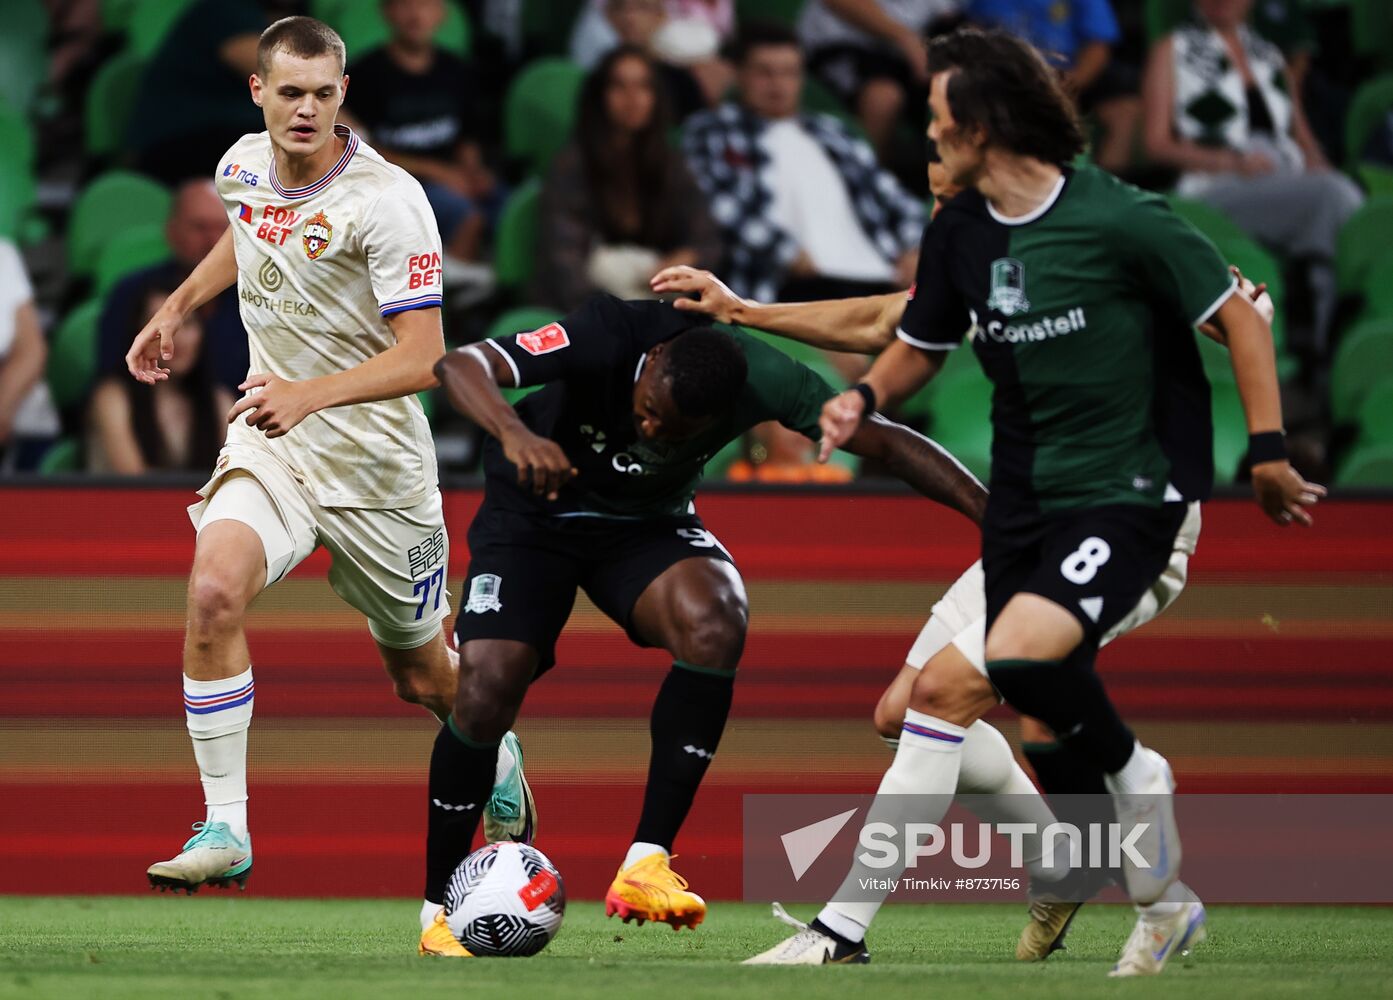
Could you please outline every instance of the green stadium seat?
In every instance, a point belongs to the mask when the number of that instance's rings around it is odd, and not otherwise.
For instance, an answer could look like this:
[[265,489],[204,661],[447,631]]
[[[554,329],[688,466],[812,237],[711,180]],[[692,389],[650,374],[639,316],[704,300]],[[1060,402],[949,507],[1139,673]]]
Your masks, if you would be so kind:
[[187,8],[197,0],[135,0],[127,25],[127,40],[129,49],[143,60],[148,60],[158,51],[165,38]]
[[1242,236],[1215,240],[1219,250],[1228,263],[1238,266],[1244,275],[1258,284],[1266,282],[1275,309],[1272,328],[1278,375],[1283,380],[1293,377],[1299,368],[1299,363],[1286,352],[1286,327],[1287,305],[1283,267],[1275,257],[1249,237]]
[[510,85],[504,99],[503,118],[504,148],[508,157],[525,163],[534,172],[543,174],[554,155],[568,140],[572,132],[580,87],[584,77],[584,70],[567,59],[544,58],[533,62],[520,72]]
[[1330,397],[1332,418],[1336,426],[1348,426],[1356,420],[1365,399],[1375,386],[1393,380],[1393,318],[1371,318],[1361,322],[1343,336],[1335,351],[1330,374]]
[[1386,381],[1371,388],[1358,408],[1359,441],[1360,445],[1393,445],[1393,381]]
[[1191,16],[1193,8],[1193,0],[1147,0],[1145,12],[1147,35],[1149,41],[1153,43],[1176,28]]
[[43,0],[5,0],[0,5],[0,33],[41,50],[45,49],[49,25],[47,8]]
[[1343,487],[1393,488],[1393,443],[1357,447],[1337,467],[1335,479],[1337,485]]
[[924,387],[901,404],[897,412],[901,418],[921,427],[929,427],[932,421],[934,397],[947,386],[959,381],[970,381],[977,384],[981,392],[990,397],[993,388],[969,344],[964,344],[956,350],[949,353],[940,372]]
[[68,242],[68,258],[70,269],[78,276],[91,275],[103,247],[120,232],[136,223],[152,223],[163,224],[169,213],[172,201],[170,192],[153,180],[132,172],[112,171],[99,177],[86,187],[75,202],[69,219]]
[[[314,15],[332,26],[343,39],[350,61],[358,56],[381,46],[389,40],[390,30],[381,12],[381,5],[375,0],[318,0],[310,6]],[[471,30],[467,16],[458,3],[446,1],[446,18],[435,38],[436,44],[461,56],[467,56],[470,50]]]
[[82,446],[80,441],[74,437],[64,437],[51,446],[43,455],[38,464],[37,471],[43,475],[82,472]]
[[1375,318],[1393,319],[1393,251],[1381,258],[1370,267],[1363,281],[1362,294],[1364,307],[1363,316]]
[[495,275],[500,288],[515,293],[521,291],[530,281],[535,269],[540,181],[534,177],[520,185],[511,192],[499,216],[495,244]]
[[992,428],[991,421],[991,393],[981,382],[966,377],[953,380],[937,391],[931,402],[932,421],[928,429],[930,436],[985,482],[990,476]]
[[166,238],[163,224],[145,223],[127,229],[112,238],[101,250],[94,271],[95,293],[99,298],[104,297],[121,279],[135,271],[158,264],[170,259],[171,251]]
[[741,23],[752,21],[775,21],[791,26],[796,24],[807,0],[737,0],[736,5],[737,20]]
[[33,129],[27,118],[0,102],[0,149],[6,166],[18,166],[28,171],[33,169],[35,154],[35,142]]
[[1214,437],[1213,443],[1216,484],[1228,484],[1235,480],[1248,446],[1248,434],[1246,418],[1236,386],[1231,382],[1217,383],[1211,385],[1211,415]]
[[1393,232],[1393,197],[1371,198],[1348,219],[1338,235],[1335,266],[1340,293],[1351,293],[1360,288],[1368,271],[1379,258],[1393,252],[1388,235]]
[[1393,55],[1393,5],[1386,0],[1349,0],[1352,49],[1357,55],[1380,66],[1389,66]]
[[1197,332],[1196,335],[1205,373],[1211,384],[1233,384],[1235,380],[1229,353],[1226,347]]
[[1345,120],[1346,167],[1352,171],[1357,168],[1363,151],[1371,136],[1385,115],[1393,109],[1393,73],[1372,79],[1360,85],[1350,103]]
[[103,64],[93,78],[85,99],[84,134],[85,151],[90,158],[96,159],[110,156],[121,150],[126,133],[126,128],[136,100],[144,65],[140,58],[132,52],[126,51],[117,54]]
[[1227,241],[1250,240],[1249,236],[1223,212],[1201,201],[1173,196],[1166,198],[1174,212],[1188,221],[1217,244]]
[[46,376],[55,405],[62,409],[69,409],[82,403],[90,389],[95,375],[98,349],[97,343],[98,325],[101,303],[95,298],[76,307],[63,320],[50,342]]
[[136,7],[139,0],[101,0],[101,13],[103,26],[109,31],[114,33],[125,34],[128,29]]
[[22,115],[27,115],[32,112],[38,96],[47,75],[47,50],[42,41],[32,43],[17,35],[6,34],[0,27],[0,105],[5,105]]
[[35,199],[35,182],[32,174],[22,163],[12,160],[4,149],[0,147],[0,236],[14,241],[23,239]]
[[1358,164],[1356,170],[1357,178],[1363,186],[1370,197],[1377,198],[1393,196],[1393,169],[1375,164],[1369,163]]

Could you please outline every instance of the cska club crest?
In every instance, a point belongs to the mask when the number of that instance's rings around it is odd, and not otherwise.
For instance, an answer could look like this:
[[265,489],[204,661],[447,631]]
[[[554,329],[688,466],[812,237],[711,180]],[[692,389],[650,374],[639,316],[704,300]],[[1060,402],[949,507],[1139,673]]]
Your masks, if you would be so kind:
[[333,227],[323,211],[317,213],[306,222],[302,231],[303,246],[308,259],[317,260],[327,248],[332,238]]

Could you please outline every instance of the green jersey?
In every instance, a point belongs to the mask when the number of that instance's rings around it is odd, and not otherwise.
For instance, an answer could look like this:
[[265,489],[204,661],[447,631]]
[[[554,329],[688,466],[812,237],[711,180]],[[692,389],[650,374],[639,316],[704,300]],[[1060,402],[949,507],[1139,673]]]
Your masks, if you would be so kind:
[[[559,444],[580,474],[560,491],[559,499],[551,503],[517,487],[515,467],[505,458],[498,442],[490,438],[485,449],[486,488],[490,499],[509,508],[560,516],[654,517],[688,513],[705,464],[716,452],[757,424],[774,419],[816,441],[820,438],[818,423],[822,405],[836,393],[820,376],[775,348],[739,330],[653,300],[629,302],[599,294],[557,324],[483,342],[506,357],[518,386],[545,385],[515,406],[528,429]],[[691,327],[711,325],[733,335],[745,353],[749,373],[743,389],[714,423],[691,439],[670,443],[644,441],[635,426],[633,391],[649,350]]]
[[1210,399],[1192,326],[1208,319],[1237,286],[1214,246],[1156,196],[1141,191],[1093,167],[1065,171],[1050,199],[1023,218],[1000,217],[981,194],[972,189],[949,201],[925,233],[917,279],[898,337],[926,351],[958,348],[964,329],[994,389],[990,516],[1031,516],[1069,509],[1117,504],[1158,505],[1165,500],[1204,499],[1211,489],[1213,473]]

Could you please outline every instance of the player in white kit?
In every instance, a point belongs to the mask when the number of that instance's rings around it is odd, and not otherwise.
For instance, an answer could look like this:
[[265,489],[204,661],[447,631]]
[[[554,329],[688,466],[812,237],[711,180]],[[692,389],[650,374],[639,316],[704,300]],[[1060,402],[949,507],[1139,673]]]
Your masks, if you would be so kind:
[[[188,592],[184,668],[186,718],[203,784],[208,813],[177,856],[148,868],[151,886],[193,892],[201,885],[244,885],[253,861],[247,823],[246,746],[255,693],[243,619],[252,600],[322,545],[333,554],[329,582],[342,599],[364,614],[398,696],[446,720],[455,697],[458,660],[443,636],[448,548],[431,431],[416,394],[437,384],[430,368],[443,353],[440,236],[420,184],[335,121],[347,86],[344,45],[334,30],[309,17],[278,20],[261,37],[250,96],[264,111],[267,131],[238,139],[217,166],[216,183],[232,223],[218,244],[136,338],[126,360],[133,377],[150,385],[164,378],[184,317],[236,281],[252,358],[243,396],[229,412],[227,440],[200,501],[188,510],[198,536]],[[487,836],[530,839],[535,821],[515,736],[510,732],[501,747],[498,782],[485,814]]]

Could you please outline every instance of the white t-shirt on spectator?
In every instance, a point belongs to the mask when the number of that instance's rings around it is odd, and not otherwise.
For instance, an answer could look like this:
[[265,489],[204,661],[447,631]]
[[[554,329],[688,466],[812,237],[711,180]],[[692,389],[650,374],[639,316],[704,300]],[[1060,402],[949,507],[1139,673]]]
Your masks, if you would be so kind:
[[[875,48],[879,40],[872,35],[856,27],[831,10],[824,0],[809,0],[800,16],[797,31],[807,51],[813,51],[827,46],[844,44],[870,48]],[[956,14],[966,5],[960,0],[878,0],[878,5],[892,19],[920,33],[935,19]]]
[[778,227],[791,234],[822,276],[872,282],[893,282],[894,269],[863,231],[841,176],[821,145],[794,118],[769,123],[762,138],[770,159],[767,187],[772,193],[771,218]]
[[[0,240],[0,364],[9,357],[17,332],[17,313],[20,307],[32,301],[33,293],[22,259],[16,247],[8,241]],[[17,436],[40,437],[56,436],[60,431],[60,424],[51,400],[46,382],[41,379],[28,394],[16,413],[12,432]]]

